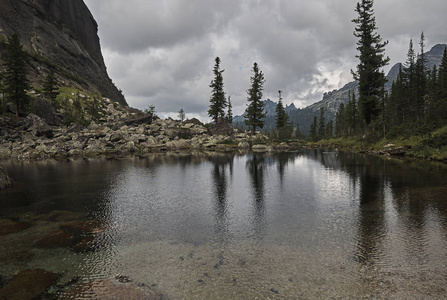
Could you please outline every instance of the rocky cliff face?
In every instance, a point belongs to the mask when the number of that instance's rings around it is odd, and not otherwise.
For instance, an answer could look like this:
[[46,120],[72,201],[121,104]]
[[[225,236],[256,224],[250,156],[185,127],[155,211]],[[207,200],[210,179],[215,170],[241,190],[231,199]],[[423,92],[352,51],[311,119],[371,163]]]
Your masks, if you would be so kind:
[[31,79],[34,85],[40,86],[49,68],[53,68],[63,85],[76,87],[81,90],[92,92],[97,92],[114,101],[127,105],[124,97],[108,76],[101,51],[99,39],[97,34],[98,28],[97,24],[83,0],[0,0],[0,53],[4,51],[6,38],[15,32],[20,35],[22,44],[32,58],[32,70]]

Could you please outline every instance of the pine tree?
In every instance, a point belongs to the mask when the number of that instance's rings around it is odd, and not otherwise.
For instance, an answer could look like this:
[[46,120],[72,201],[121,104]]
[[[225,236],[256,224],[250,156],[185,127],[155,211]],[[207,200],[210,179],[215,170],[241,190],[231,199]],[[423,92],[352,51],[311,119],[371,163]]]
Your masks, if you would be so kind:
[[350,103],[349,101],[350,107],[348,119],[350,133],[351,135],[355,135],[357,130],[358,124],[358,111],[357,102],[355,94],[355,92],[353,92],[351,97],[350,98]]
[[345,105],[342,101],[342,103],[340,103],[339,108],[336,114],[335,119],[335,135],[338,137],[344,136],[345,124],[344,125],[345,113]]
[[253,135],[255,133],[256,127],[263,128],[264,124],[264,119],[266,115],[264,111],[264,103],[262,102],[263,90],[263,86],[265,82],[264,76],[263,72],[259,70],[258,64],[255,62],[253,66],[251,79],[250,77],[251,87],[247,90],[248,96],[248,101],[249,103],[244,118],[246,119],[244,123],[248,126],[251,126]]
[[313,122],[310,127],[310,139],[315,142],[318,141],[318,120],[317,116],[314,116]]
[[422,121],[422,114],[424,110],[425,104],[424,104],[427,91],[427,60],[424,53],[425,43],[425,39],[423,31],[421,35],[420,46],[420,53],[416,62],[415,69],[415,89],[414,87],[415,94],[415,98],[416,102],[414,104],[415,110],[416,120],[420,122]]
[[380,112],[380,107],[379,102],[383,97],[383,86],[387,80],[381,68],[387,65],[389,61],[389,57],[384,57],[384,48],[388,43],[388,41],[382,42],[381,36],[374,31],[377,29],[374,15],[373,4],[373,0],[363,0],[357,4],[355,11],[359,14],[358,18],[352,20],[356,25],[354,34],[359,40],[357,43],[357,50],[361,53],[357,57],[361,61],[357,67],[357,72],[352,72],[354,79],[359,81],[359,104],[363,119],[368,126]]
[[182,122],[184,121],[186,116],[184,111],[183,108],[181,108],[178,113],[178,116],[181,122]]
[[334,125],[333,124],[333,120],[329,120],[327,124],[326,123],[326,127],[325,131],[326,130],[325,134],[326,138],[332,138],[333,136],[333,132],[334,128],[333,130]]
[[57,97],[60,93],[58,91],[57,85],[57,81],[53,70],[51,68],[48,74],[43,85],[43,89],[42,90],[45,97],[51,102],[55,103],[55,101]]
[[233,121],[233,116],[232,107],[231,98],[229,95],[228,100],[228,104],[227,119],[229,124],[232,125]]
[[276,110],[276,127],[277,129],[284,128],[288,123],[288,116],[284,108],[281,95],[282,91],[278,91],[279,95],[279,100],[276,107],[275,112]]
[[223,88],[224,86],[222,73],[226,70],[220,70],[220,58],[216,56],[215,61],[215,65],[213,70],[214,78],[209,85],[212,90],[212,94],[210,100],[210,107],[208,111],[208,115],[212,118],[215,124],[219,123],[218,122],[219,118],[224,118],[225,114],[225,108],[227,105],[225,95]]
[[302,139],[303,137],[303,135],[300,129],[300,125],[298,123],[295,129],[294,136],[297,139]]
[[318,120],[318,132],[317,132],[319,140],[320,139],[324,139],[325,137],[326,130],[325,127],[326,126],[324,112],[324,107],[321,107],[320,110],[320,116]]
[[7,100],[14,102],[16,105],[16,115],[19,116],[19,111],[25,107],[28,101],[27,91],[30,87],[30,83],[27,77],[28,76],[27,63],[27,55],[23,48],[22,44],[20,42],[20,37],[15,33],[8,39],[7,50],[4,58],[5,72],[5,77],[4,81],[5,85],[5,92]]
[[407,118],[406,117],[406,113],[408,109],[405,102],[406,96],[406,90],[404,80],[404,74],[402,68],[400,68],[399,73],[396,80],[393,82],[390,94],[388,101],[387,112],[389,123],[392,126],[396,126],[405,122]]
[[437,100],[439,107],[439,114],[442,124],[447,124],[447,118],[445,117],[447,114],[447,48],[444,49],[443,57],[442,61],[439,67],[438,76],[438,78],[436,83],[437,93],[436,91],[437,96]]

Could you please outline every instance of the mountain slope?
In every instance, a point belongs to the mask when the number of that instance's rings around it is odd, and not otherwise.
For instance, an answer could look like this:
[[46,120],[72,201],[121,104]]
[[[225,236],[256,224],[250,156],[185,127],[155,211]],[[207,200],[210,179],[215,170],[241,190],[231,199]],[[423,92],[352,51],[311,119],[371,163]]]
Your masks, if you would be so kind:
[[62,1],[46,0],[0,0],[0,54],[4,53],[7,38],[15,32],[19,34],[24,48],[31,56],[31,71],[30,78],[34,86],[40,87],[50,68],[54,69],[60,83],[65,86],[74,87],[82,91],[100,94],[123,105],[127,105],[123,95],[116,87],[108,76],[101,50],[98,34],[98,26],[92,15],[83,0],[66,0]]

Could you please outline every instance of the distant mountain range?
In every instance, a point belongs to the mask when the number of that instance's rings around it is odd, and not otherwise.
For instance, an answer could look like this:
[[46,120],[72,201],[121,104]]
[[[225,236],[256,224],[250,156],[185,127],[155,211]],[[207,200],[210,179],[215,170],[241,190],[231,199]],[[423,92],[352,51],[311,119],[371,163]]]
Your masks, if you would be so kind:
[[[347,84],[340,89],[324,93],[322,100],[306,107],[302,109],[296,108],[293,104],[286,106],[286,111],[289,115],[289,119],[295,126],[299,124],[301,132],[307,134],[315,116],[320,116],[320,108],[324,106],[325,112],[325,117],[327,121],[335,119],[335,116],[341,103],[347,103],[349,92],[353,92],[357,90],[358,86],[358,82],[354,81]],[[434,65],[439,66],[442,60],[444,50],[447,46],[447,44],[437,44],[429,51],[425,53],[428,68],[432,69]],[[265,119],[265,129],[269,131],[275,129],[276,115],[275,110],[277,103],[268,99],[264,101],[265,105],[265,111],[268,115]],[[396,63],[390,70],[386,77],[388,81],[385,86],[385,90],[387,91],[391,90],[392,82],[396,80],[399,73],[399,69],[402,65],[402,63]],[[233,125],[237,127],[247,128],[244,123],[244,117],[243,116],[235,116],[233,119]]]

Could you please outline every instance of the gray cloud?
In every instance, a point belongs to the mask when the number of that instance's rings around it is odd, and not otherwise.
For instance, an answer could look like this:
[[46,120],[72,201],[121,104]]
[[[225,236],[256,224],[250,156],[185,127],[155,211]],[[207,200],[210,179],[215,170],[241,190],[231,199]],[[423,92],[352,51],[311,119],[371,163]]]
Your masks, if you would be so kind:
[[[240,114],[245,108],[251,68],[254,62],[258,63],[266,78],[264,96],[276,99],[278,89],[283,90],[285,103],[305,106],[321,99],[323,92],[337,88],[352,80],[350,72],[357,64],[355,47],[356,39],[353,35],[356,0],[315,0],[311,1],[293,0],[226,0],[159,0],[155,1],[133,0],[85,0],[99,25],[99,32],[104,55],[110,76],[123,91],[130,105],[143,109],[155,104],[158,113],[173,115],[182,107],[188,113],[206,120],[210,90],[208,86],[212,78],[212,71],[215,56],[221,57],[226,93],[231,96],[235,113]],[[385,52],[392,59],[391,64],[404,60],[410,37],[417,44],[421,31],[425,32],[427,49],[437,43],[447,43],[446,20],[447,2],[443,0],[388,0],[375,2],[375,8],[378,31],[384,40],[390,40]]]

